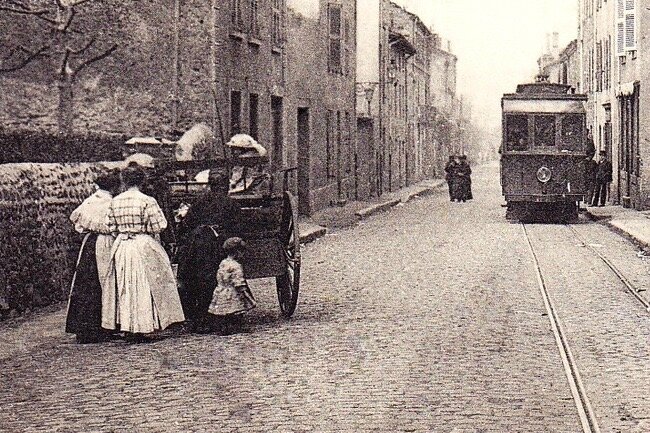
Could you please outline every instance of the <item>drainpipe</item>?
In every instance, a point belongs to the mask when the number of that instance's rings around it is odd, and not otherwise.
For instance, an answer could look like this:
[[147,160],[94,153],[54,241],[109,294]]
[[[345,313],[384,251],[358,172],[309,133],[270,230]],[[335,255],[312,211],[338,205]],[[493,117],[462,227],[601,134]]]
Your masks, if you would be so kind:
[[180,36],[179,32],[180,22],[180,0],[174,0],[173,11],[174,15],[173,20],[173,60],[172,91],[172,127],[175,131],[178,127],[179,115],[179,66]]

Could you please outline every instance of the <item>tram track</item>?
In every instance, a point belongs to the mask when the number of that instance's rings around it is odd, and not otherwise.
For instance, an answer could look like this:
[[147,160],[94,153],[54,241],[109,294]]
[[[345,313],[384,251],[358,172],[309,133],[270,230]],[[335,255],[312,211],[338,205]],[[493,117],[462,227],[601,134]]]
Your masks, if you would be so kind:
[[643,305],[647,312],[650,312],[650,302],[642,296],[640,294],[641,291],[623,274],[617,266],[593,246],[586,241],[575,228],[567,224],[566,226],[580,243],[580,244],[586,248],[599,258],[616,276],[623,284],[628,292],[631,294]]
[[539,289],[543,300],[560,355],[565,373],[569,384],[570,390],[576,406],[583,432],[586,433],[600,433],[598,422],[583,384],[577,364],[571,350],[566,334],[561,323],[556,309],[550,296],[535,248],[525,224],[521,224],[524,236],[527,242],[534,266]]
[[[561,358],[564,369],[579,416],[582,427],[584,433],[593,433],[600,432],[597,419],[595,415],[583,384],[577,364],[573,356],[567,337],[549,292],[544,274],[541,267],[535,245],[525,223],[520,223],[533,261],[538,284]],[[571,224],[564,224],[567,230],[577,241],[580,246],[585,248],[602,262],[616,277],[624,286],[629,293],[650,313],[650,302],[642,296],[641,292],[609,258],[602,253],[585,238]]]

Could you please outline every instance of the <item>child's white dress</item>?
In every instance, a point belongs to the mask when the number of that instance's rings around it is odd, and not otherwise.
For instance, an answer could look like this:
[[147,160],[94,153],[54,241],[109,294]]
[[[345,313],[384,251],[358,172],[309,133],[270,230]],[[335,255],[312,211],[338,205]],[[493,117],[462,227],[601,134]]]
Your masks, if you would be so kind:
[[213,293],[213,297],[208,312],[218,316],[225,316],[243,313],[254,308],[256,304],[255,300],[246,282],[241,264],[229,256],[220,263],[217,273],[217,285]]

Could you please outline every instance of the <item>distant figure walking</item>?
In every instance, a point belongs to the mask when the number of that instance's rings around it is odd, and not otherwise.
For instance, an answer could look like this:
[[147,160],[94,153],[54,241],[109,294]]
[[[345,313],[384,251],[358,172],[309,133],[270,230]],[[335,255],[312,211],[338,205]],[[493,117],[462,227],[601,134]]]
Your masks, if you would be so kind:
[[72,212],[70,218],[74,225],[76,231],[85,235],[82,242],[72,280],[66,320],[66,332],[76,334],[76,340],[80,343],[92,343],[101,341],[110,337],[109,333],[103,329],[101,320],[103,283],[102,277],[106,274],[110,260],[111,249],[114,239],[107,223],[107,218],[112,197],[119,193],[120,183],[119,173],[114,172],[99,176],[95,181],[97,191],[83,201],[81,205]]
[[448,184],[450,201],[456,201],[458,194],[458,181],[457,170],[460,164],[460,160],[454,155],[450,155],[449,159],[444,168],[445,172],[445,178]]
[[607,200],[609,192],[609,185],[613,178],[612,173],[613,170],[611,161],[608,159],[606,151],[602,150],[599,154],[600,156],[597,167],[596,176],[596,186],[592,202],[592,206],[604,206]]
[[472,185],[471,178],[472,171],[466,155],[461,155],[459,159],[460,163],[457,170],[458,181],[459,183],[459,195],[460,201],[464,202],[467,200],[472,200],[473,196],[471,186]]
[[113,198],[110,205],[108,215],[108,228],[117,235],[111,251],[111,259],[106,277],[107,287],[111,288],[105,291],[102,314],[102,327],[109,329],[117,329],[130,333],[130,337],[136,341],[144,339],[142,335],[167,328],[170,324],[185,321],[174,276],[168,256],[155,237],[166,228],[167,222],[162,211],[154,198],[144,194],[140,190],[145,181],[145,174],[140,168],[131,168],[124,171],[122,177],[126,191]]

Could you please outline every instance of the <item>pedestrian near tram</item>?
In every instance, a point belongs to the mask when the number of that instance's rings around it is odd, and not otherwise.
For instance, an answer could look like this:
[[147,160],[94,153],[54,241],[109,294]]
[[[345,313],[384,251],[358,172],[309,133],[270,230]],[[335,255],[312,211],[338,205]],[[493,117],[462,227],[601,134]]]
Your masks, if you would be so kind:
[[613,178],[613,169],[611,161],[608,158],[606,150],[601,150],[599,154],[600,156],[597,166],[596,173],[596,186],[592,202],[592,206],[604,206],[607,200],[609,193],[609,185]]
[[598,165],[596,161],[592,158],[588,157],[585,165],[586,177],[586,190],[585,201],[587,205],[591,206],[595,191],[597,182],[597,171]]
[[107,217],[112,197],[120,192],[120,179],[118,171],[112,171],[106,174],[98,176],[94,183],[97,189],[94,193],[83,201],[72,213],[70,217],[76,231],[84,235],[78,256],[70,290],[65,329],[67,333],[76,334],[76,340],[80,343],[90,343],[99,342],[110,338],[111,334],[102,328],[102,294],[105,289],[102,277],[106,274],[110,260],[111,249],[114,239],[107,223]]
[[107,329],[117,329],[128,333],[128,337],[136,342],[145,340],[144,335],[167,328],[170,324],[185,321],[169,257],[156,238],[167,227],[167,221],[156,200],[140,191],[145,182],[145,173],[137,166],[125,170],[122,174],[123,185],[127,190],[112,199],[108,213],[108,228],[115,234],[116,238],[111,250],[111,257],[106,278],[102,316],[102,326]]

